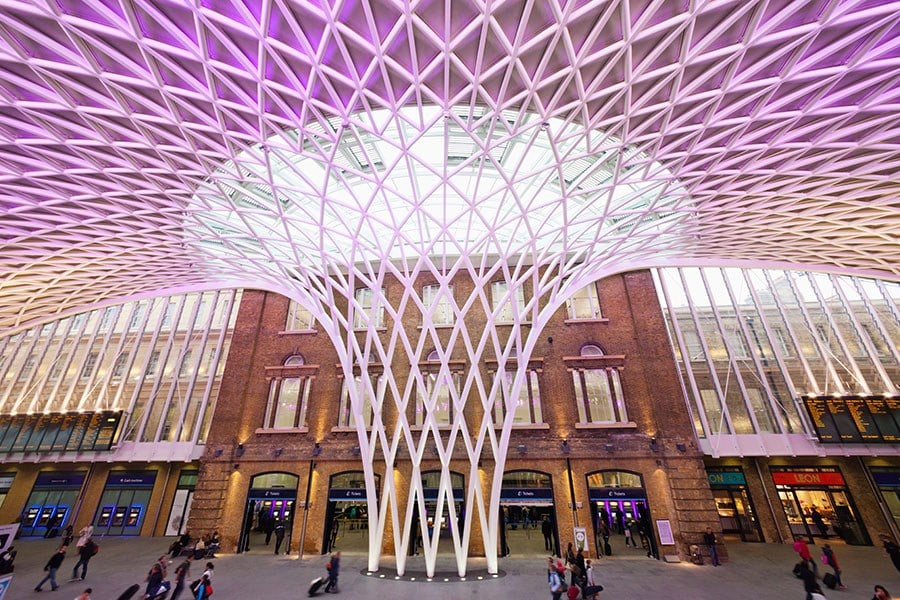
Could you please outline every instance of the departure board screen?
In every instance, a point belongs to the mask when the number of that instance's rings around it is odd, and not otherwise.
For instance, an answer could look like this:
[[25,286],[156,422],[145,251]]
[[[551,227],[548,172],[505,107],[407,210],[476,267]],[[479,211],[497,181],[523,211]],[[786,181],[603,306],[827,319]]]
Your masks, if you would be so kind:
[[890,398],[878,396],[814,397],[805,396],[801,397],[821,443],[900,443],[900,398]]
[[74,451],[109,451],[116,443],[123,414],[122,410],[84,413],[59,413],[32,415],[0,415],[0,452],[51,452]]

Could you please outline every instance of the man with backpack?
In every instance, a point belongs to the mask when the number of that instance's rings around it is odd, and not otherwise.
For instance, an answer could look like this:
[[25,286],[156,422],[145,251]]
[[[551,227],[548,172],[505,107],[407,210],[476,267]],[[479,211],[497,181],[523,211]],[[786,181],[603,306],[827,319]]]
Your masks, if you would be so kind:
[[[99,547],[92,539],[88,539],[82,546],[78,547],[79,560],[75,565],[72,572],[72,580],[84,580],[87,572],[88,564],[91,558],[99,552]],[[80,578],[77,573],[80,565],[81,569],[81,573]]]

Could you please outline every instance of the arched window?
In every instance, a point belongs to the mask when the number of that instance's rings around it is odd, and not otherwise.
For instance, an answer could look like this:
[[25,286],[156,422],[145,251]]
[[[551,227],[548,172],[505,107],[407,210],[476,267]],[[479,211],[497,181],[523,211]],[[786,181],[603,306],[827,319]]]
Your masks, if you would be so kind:
[[606,359],[600,347],[594,344],[587,344],[581,348],[579,360],[570,368],[573,374],[574,389],[580,423],[609,423],[624,422],[628,420],[621,384],[619,370],[621,366]]
[[302,355],[294,354],[285,359],[282,366],[270,380],[270,385],[265,427],[269,429],[287,429],[300,428],[305,425],[305,414],[314,372],[304,368],[305,360]]

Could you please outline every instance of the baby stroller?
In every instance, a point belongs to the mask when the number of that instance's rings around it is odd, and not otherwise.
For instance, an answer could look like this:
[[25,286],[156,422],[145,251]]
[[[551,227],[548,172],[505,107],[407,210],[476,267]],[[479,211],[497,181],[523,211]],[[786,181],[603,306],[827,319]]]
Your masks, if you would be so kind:
[[690,554],[691,562],[698,565],[704,565],[704,560],[699,546],[695,544],[691,544],[689,548]]
[[167,597],[168,593],[171,589],[171,583],[168,581],[163,581],[154,593],[150,595],[145,596],[145,600],[163,600]]

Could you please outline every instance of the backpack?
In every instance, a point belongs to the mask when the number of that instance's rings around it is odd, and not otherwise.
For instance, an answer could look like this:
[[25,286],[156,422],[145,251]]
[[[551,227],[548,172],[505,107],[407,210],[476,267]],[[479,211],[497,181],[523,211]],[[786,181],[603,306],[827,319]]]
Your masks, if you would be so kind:
[[92,557],[93,556],[99,553],[100,548],[99,545],[92,541],[90,542],[89,542],[91,546],[90,550],[91,552]]

